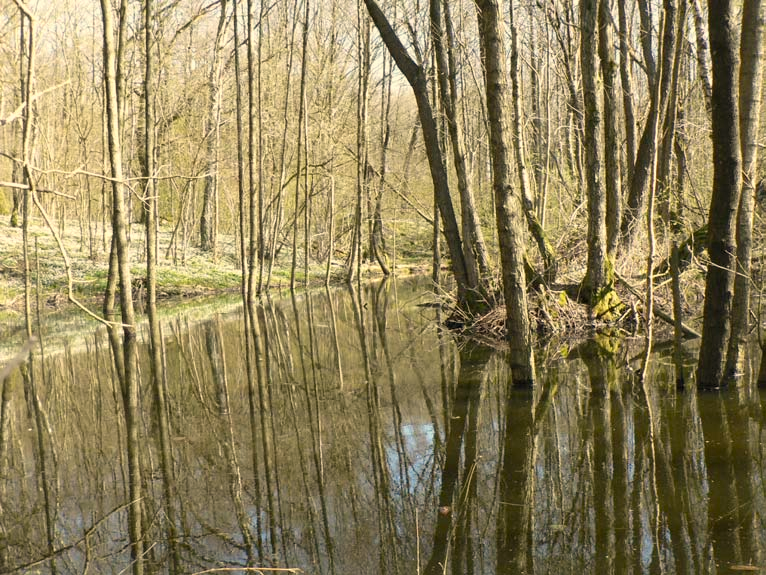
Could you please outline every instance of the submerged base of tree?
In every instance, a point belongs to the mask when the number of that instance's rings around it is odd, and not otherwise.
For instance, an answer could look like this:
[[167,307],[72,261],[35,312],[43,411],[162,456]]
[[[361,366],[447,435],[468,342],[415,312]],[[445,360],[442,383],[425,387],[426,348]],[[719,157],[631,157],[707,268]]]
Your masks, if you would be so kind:
[[[619,281],[616,287],[603,290],[592,304],[582,303],[581,286],[575,283],[555,284],[549,288],[542,286],[530,292],[529,301],[530,322],[539,337],[547,337],[553,335],[575,338],[587,338],[605,331],[612,333],[616,330],[625,336],[635,336],[641,333],[646,322],[643,300]],[[506,331],[506,313],[503,305],[498,305],[484,314],[470,316],[464,312],[450,308],[451,312],[444,323],[449,328],[470,337],[478,338],[488,344],[501,347],[505,345]],[[659,290],[659,295],[655,294],[655,311],[672,310],[670,295]],[[656,324],[657,337],[672,337],[672,326],[668,322]],[[685,318],[693,315],[693,308],[686,307],[684,311]]]

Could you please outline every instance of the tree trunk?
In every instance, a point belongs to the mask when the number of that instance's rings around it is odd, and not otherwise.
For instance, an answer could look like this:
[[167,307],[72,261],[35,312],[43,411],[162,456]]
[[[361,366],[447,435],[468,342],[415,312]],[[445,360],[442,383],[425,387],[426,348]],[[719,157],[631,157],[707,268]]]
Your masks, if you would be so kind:
[[615,258],[619,237],[619,228],[622,208],[621,204],[622,186],[619,162],[619,142],[617,104],[617,67],[613,54],[614,50],[613,46],[611,0],[599,0],[598,17],[599,40],[598,45],[603,81],[604,145],[605,182],[606,194],[606,223],[607,257]]
[[727,378],[743,374],[749,322],[752,243],[756,175],[762,80],[762,65],[764,57],[764,32],[766,25],[764,14],[764,0],[744,0],[743,7],[741,41],[741,66],[739,75],[740,137],[743,179],[736,226],[737,262],[731,316],[731,335],[728,349],[726,371]]
[[469,285],[459,229],[450,195],[446,168],[440,148],[437,128],[428,95],[426,74],[422,67],[415,63],[409,55],[375,0],[364,0],[367,9],[389,52],[412,88],[415,96],[433,183],[435,196],[443,222],[444,232],[452,261],[452,266],[457,285],[458,297],[458,305],[469,310],[477,303],[469,301],[474,297],[468,292],[478,287]]
[[633,94],[631,65],[631,49],[629,41],[629,29],[627,21],[626,0],[617,0],[620,30],[620,72],[622,92],[627,157],[625,158],[626,172],[625,182],[629,187],[632,180],[633,169],[636,159],[636,121],[633,102]]
[[[304,126],[306,110],[306,90],[307,64],[308,21],[309,1],[305,0],[305,14],[302,29],[302,36],[301,66],[298,104],[299,108],[297,131],[296,154],[296,168],[294,198],[294,204],[295,216],[293,221],[292,242],[292,252],[290,282],[290,289],[295,290],[298,249],[298,217],[300,190],[302,175],[301,167],[304,159],[303,148],[308,143],[304,141]],[[309,208],[308,203],[308,193],[306,189],[306,202],[304,206],[304,213],[307,218]],[[309,255],[307,249],[303,255],[307,263]],[[307,170],[309,166],[305,165],[302,169]],[[304,277],[304,281],[308,281],[308,277]]]
[[365,191],[369,184],[368,157],[368,117],[369,95],[370,57],[370,32],[369,21],[365,16],[359,4],[357,8],[358,27],[357,40],[357,59],[358,63],[357,78],[357,98],[356,107],[357,111],[356,150],[356,198],[351,243],[346,271],[346,278],[349,283],[353,280],[355,274],[361,270],[362,260],[362,209]]
[[[646,191],[650,181],[651,164],[656,151],[656,143],[652,135],[654,123],[662,120],[666,108],[673,69],[673,62],[675,53],[677,8],[676,0],[664,0],[664,27],[661,51],[662,58],[659,76],[647,64],[651,92],[658,96],[651,98],[650,107],[637,152],[628,198],[621,224],[621,241],[624,248],[628,251],[639,228],[637,224],[644,213],[646,201]],[[660,90],[654,90],[654,81],[660,81]]]
[[158,201],[155,174],[156,145],[155,140],[155,126],[156,122],[154,85],[156,81],[153,33],[155,22],[154,1],[146,0],[144,33],[145,37],[144,116],[144,140],[143,145],[145,186],[144,191],[144,208],[145,212],[147,313],[149,321],[151,368],[153,393],[155,401],[155,410],[159,432],[159,440],[165,517],[172,570],[178,572],[181,568],[181,563],[176,526],[176,501],[173,487],[174,481],[172,442],[168,420],[162,353],[163,344],[157,308],[157,217]]
[[[469,178],[465,155],[465,149],[462,131],[457,120],[457,85],[455,77],[456,69],[453,52],[453,32],[448,3],[444,1],[447,32],[446,36],[442,26],[441,7],[442,0],[430,0],[430,14],[431,34],[437,67],[437,76],[440,100],[446,118],[461,203],[462,227],[465,260],[469,284],[477,286],[484,294],[488,293],[491,271],[488,256]],[[449,60],[445,52],[443,39],[446,37],[449,45]]]
[[679,15],[677,20],[675,53],[670,83],[668,100],[663,127],[661,131],[662,138],[657,173],[657,198],[659,205],[659,212],[664,222],[669,223],[671,219],[673,182],[672,173],[672,163],[676,133],[676,125],[679,105],[678,90],[681,65],[686,37],[686,24],[688,8],[688,0],[680,0]]
[[597,28],[598,0],[581,0],[580,5],[581,33],[581,54],[582,80],[585,120],[585,135],[584,139],[586,159],[585,163],[588,207],[588,230],[587,234],[588,252],[586,273],[582,283],[584,297],[587,302],[594,304],[600,299],[603,290],[608,284],[606,255],[607,255],[605,218],[606,214],[606,199],[601,181],[600,132],[601,122],[597,91]]
[[737,93],[739,60],[735,45],[737,34],[735,15],[736,8],[732,0],[721,0],[709,3],[709,29],[713,78],[712,107],[712,129],[714,170],[712,195],[708,219],[708,249],[710,260],[707,271],[703,318],[702,338],[696,382],[700,388],[714,388],[723,384],[724,354],[729,334],[735,247],[735,219],[741,185],[741,157]]
[[498,0],[476,0],[477,13],[480,41],[483,47],[490,146],[492,161],[493,187],[496,204],[496,219],[502,267],[503,288],[506,310],[506,327],[513,381],[519,383],[532,383],[535,377],[534,361],[527,305],[526,284],[524,265],[524,244],[521,229],[522,199],[519,192],[513,193],[509,143],[511,135],[510,119],[508,115],[508,99],[509,95],[505,65],[504,28]]
[[388,276],[392,273],[388,265],[384,235],[382,214],[383,202],[388,166],[388,151],[390,142],[391,130],[390,118],[392,83],[393,60],[389,57],[384,57],[382,64],[383,68],[381,86],[380,144],[380,170],[378,182],[378,188],[374,211],[372,216],[373,224],[373,230],[370,248],[372,253],[379,265],[384,276]]
[[700,80],[702,84],[705,104],[709,114],[711,113],[712,85],[710,74],[710,47],[708,37],[708,31],[705,25],[705,20],[699,0],[691,0],[694,13],[695,32],[697,51],[697,64]]
[[108,129],[108,147],[111,166],[113,249],[116,267],[110,266],[110,272],[119,274],[120,301],[123,329],[123,374],[122,387],[127,433],[129,484],[129,527],[133,573],[139,575],[143,574],[144,547],[142,523],[142,487],[140,459],[139,425],[140,421],[139,386],[136,370],[136,358],[137,346],[135,316],[132,295],[132,282],[127,234],[126,202],[124,190],[120,133],[117,69],[119,61],[116,57],[113,40],[112,8],[110,0],[101,0],[101,7],[103,27],[103,60]]
[[519,178],[522,206],[529,230],[536,243],[543,262],[544,276],[548,282],[554,282],[557,274],[557,264],[553,249],[535,212],[528,172],[522,129],[522,116],[521,107],[522,101],[520,73],[518,63],[519,56],[517,28],[514,17],[513,2],[510,2],[511,52],[510,66],[511,66],[510,74],[512,86],[512,107],[513,111],[512,124],[512,132],[513,144]]
[[227,0],[221,0],[219,20],[213,50],[213,60],[208,79],[208,114],[205,131],[207,158],[207,173],[205,177],[202,212],[200,219],[200,246],[203,251],[215,251],[217,240],[217,231],[215,223],[217,206],[219,177],[218,173],[219,163],[220,121],[222,102],[222,92],[223,72],[225,60],[223,50],[225,31],[227,21],[226,16]]

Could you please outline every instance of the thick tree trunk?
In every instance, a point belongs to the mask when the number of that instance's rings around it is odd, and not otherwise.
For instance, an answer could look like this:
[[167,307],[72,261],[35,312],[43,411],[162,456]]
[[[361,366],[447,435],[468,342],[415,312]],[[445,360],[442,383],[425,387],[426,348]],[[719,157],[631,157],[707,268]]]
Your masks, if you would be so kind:
[[758,154],[758,136],[760,120],[762,77],[762,65],[764,57],[764,32],[766,25],[764,14],[764,0],[744,0],[743,7],[741,41],[741,65],[739,78],[740,134],[743,179],[736,226],[737,262],[731,316],[731,334],[727,356],[726,375],[732,377],[743,374],[749,322],[752,243],[757,158]]
[[412,87],[415,96],[433,183],[435,196],[443,223],[443,227],[452,262],[452,266],[457,285],[458,295],[458,306],[470,308],[469,291],[478,287],[469,285],[459,229],[449,191],[447,172],[439,144],[438,131],[429,99],[426,74],[422,67],[414,62],[399,39],[375,0],[364,0],[366,7],[388,50],[394,59],[397,66]]
[[582,283],[584,298],[591,303],[596,303],[602,291],[608,284],[606,256],[607,255],[605,218],[606,214],[606,199],[601,181],[600,130],[601,122],[597,91],[597,20],[598,0],[581,0],[580,5],[581,27],[581,53],[582,81],[585,117],[585,131],[586,177],[588,208],[588,229],[587,234],[588,252],[586,273]]
[[490,149],[492,157],[493,185],[496,207],[496,219],[502,267],[503,289],[505,301],[507,337],[510,348],[509,354],[514,382],[522,383],[534,381],[535,375],[530,326],[527,307],[526,280],[524,265],[524,244],[521,230],[522,200],[518,191],[514,193],[511,185],[512,179],[509,143],[511,135],[510,119],[508,115],[508,99],[509,95],[505,65],[504,28],[498,0],[476,0],[480,39],[483,48],[486,84],[486,94],[489,125]]
[[741,185],[741,158],[738,107],[738,78],[739,60],[735,44],[738,26],[735,20],[735,8],[733,0],[721,0],[709,3],[709,29],[711,48],[713,80],[712,105],[713,158],[714,164],[713,188],[709,214],[708,249],[710,260],[707,271],[702,336],[696,382],[700,388],[718,387],[723,384],[724,356],[730,329],[729,317],[731,308],[735,246],[735,219]]

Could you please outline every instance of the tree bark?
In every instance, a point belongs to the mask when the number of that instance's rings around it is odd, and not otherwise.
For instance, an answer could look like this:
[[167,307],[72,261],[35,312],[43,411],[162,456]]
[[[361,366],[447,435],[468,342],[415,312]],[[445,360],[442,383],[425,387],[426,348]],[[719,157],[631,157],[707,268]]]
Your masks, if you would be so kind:
[[702,341],[697,372],[697,385],[701,388],[714,388],[723,385],[724,355],[730,329],[730,316],[735,258],[735,219],[741,185],[741,157],[737,93],[739,60],[735,45],[737,30],[734,1],[720,0],[709,4],[709,29],[713,78],[712,105],[712,126],[714,170],[712,195],[708,219],[708,250],[710,261],[707,272],[703,317]]
[[145,0],[144,39],[145,43],[144,108],[144,134],[143,151],[145,160],[143,177],[145,178],[144,199],[146,243],[146,271],[147,311],[149,322],[152,384],[155,403],[154,407],[159,431],[159,440],[165,517],[172,570],[178,572],[181,568],[181,560],[177,536],[172,443],[167,414],[167,405],[165,393],[165,381],[162,357],[162,338],[157,310],[157,221],[158,201],[155,174],[156,154],[155,127],[156,123],[154,86],[156,81],[154,44],[155,10],[153,0]]
[[673,67],[669,89],[668,101],[662,131],[662,141],[660,147],[659,162],[657,172],[657,197],[660,215],[665,222],[669,223],[671,219],[673,190],[672,165],[678,110],[678,94],[679,78],[686,37],[686,23],[688,8],[688,0],[680,0],[679,15],[677,20],[675,54],[673,61]]
[[483,47],[490,146],[497,226],[502,268],[503,288],[506,310],[506,325],[513,381],[519,383],[532,383],[535,377],[534,361],[527,305],[526,280],[524,265],[524,244],[521,229],[522,199],[519,192],[513,192],[509,143],[511,135],[510,119],[508,115],[508,99],[509,95],[505,65],[504,28],[498,0],[476,0],[477,13],[480,41]]
[[708,36],[708,32],[705,25],[705,20],[699,0],[691,0],[694,13],[695,32],[697,52],[697,66],[703,90],[704,99],[708,114],[711,114],[712,86],[710,66],[710,46]]
[[633,169],[636,159],[636,120],[634,111],[630,48],[629,39],[629,31],[626,8],[626,0],[617,0],[620,30],[620,73],[622,92],[624,119],[626,143],[626,156],[625,160],[626,170],[625,182],[629,187],[632,180]]
[[758,152],[758,135],[759,131],[764,52],[764,31],[766,27],[764,12],[764,0],[744,0],[743,7],[741,41],[740,51],[741,65],[739,76],[740,140],[742,159],[742,188],[737,215],[736,232],[737,260],[731,316],[731,333],[727,356],[726,374],[728,378],[743,375],[749,329],[751,266],[756,175]]

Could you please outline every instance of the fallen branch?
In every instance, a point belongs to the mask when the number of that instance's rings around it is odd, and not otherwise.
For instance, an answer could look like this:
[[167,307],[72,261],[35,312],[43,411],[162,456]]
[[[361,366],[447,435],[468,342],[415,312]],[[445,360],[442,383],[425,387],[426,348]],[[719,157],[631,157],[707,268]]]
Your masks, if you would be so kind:
[[[643,296],[638,289],[633,286],[624,278],[615,271],[615,278],[622,283],[632,294],[643,302],[644,300]],[[653,307],[653,315],[664,321],[670,325],[675,326],[674,320],[672,316],[663,311],[655,305]],[[695,330],[689,327],[685,324],[681,322],[681,330],[688,338],[701,338],[701,334]]]
[[[17,183],[0,181],[0,187],[4,187],[13,189],[26,190],[32,189],[26,184]],[[43,189],[39,188],[35,188],[35,191],[41,193],[46,193],[51,194],[73,200],[76,199],[75,197],[55,190]]]

